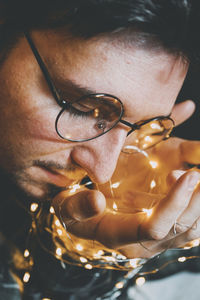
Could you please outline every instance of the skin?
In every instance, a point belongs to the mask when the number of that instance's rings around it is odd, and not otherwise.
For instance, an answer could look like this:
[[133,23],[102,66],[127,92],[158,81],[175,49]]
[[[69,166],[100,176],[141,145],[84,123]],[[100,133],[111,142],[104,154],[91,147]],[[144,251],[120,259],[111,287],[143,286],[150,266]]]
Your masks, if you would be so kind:
[[[0,70],[0,102],[1,117],[0,122],[0,163],[2,172],[9,175],[17,188],[30,198],[43,200],[52,200],[57,213],[59,203],[62,203],[62,215],[66,223],[76,221],[69,229],[78,236],[95,239],[110,247],[119,248],[130,257],[134,256],[138,237],[136,233],[138,226],[142,221],[141,240],[162,240],[168,235],[177,217],[181,215],[190,201],[198,202],[192,198],[194,189],[200,175],[195,172],[187,172],[181,176],[173,186],[165,200],[160,202],[153,217],[145,221],[142,215],[135,216],[129,215],[117,217],[108,214],[104,211],[106,203],[103,194],[97,191],[85,192],[69,198],[64,191],[57,193],[54,199],[51,190],[54,186],[60,191],[75,180],[80,179],[87,173],[94,182],[100,184],[109,180],[114,171],[126,137],[127,129],[124,125],[119,125],[108,133],[92,141],[80,143],[70,143],[59,138],[54,127],[55,119],[60,109],[52,95],[28,44],[24,36],[17,43],[8,56]],[[160,49],[154,50],[146,50],[131,46],[127,46],[119,39],[112,40],[109,36],[84,41],[80,39],[70,38],[64,38],[62,33],[54,31],[33,31],[32,37],[49,70],[52,77],[57,86],[62,89],[64,82],[69,80],[80,86],[96,92],[110,93],[121,99],[125,108],[124,118],[132,123],[157,116],[170,114],[173,109],[173,117],[177,124],[189,117],[194,109],[193,103],[189,101],[173,108],[174,104],[187,72],[188,66],[182,59],[169,54]],[[166,223],[162,221],[172,210],[171,206],[176,207],[170,217],[166,217]],[[69,90],[70,97],[77,97],[76,92]],[[189,223],[193,224],[198,219],[191,216]],[[191,180],[195,181],[189,191],[188,185]],[[184,206],[176,204],[180,202],[184,195]],[[98,223],[98,231],[94,230]],[[65,126],[71,126],[69,121]],[[51,172],[46,172],[49,167]],[[157,221],[156,215],[160,216]]]

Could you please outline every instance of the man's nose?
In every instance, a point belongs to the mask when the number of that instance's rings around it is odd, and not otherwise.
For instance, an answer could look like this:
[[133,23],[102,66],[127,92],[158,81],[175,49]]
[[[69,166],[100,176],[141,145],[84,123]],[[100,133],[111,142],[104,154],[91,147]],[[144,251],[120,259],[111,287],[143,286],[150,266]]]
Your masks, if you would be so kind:
[[72,157],[76,164],[77,164],[87,171],[89,177],[96,183],[102,184],[108,181],[111,177],[116,167],[119,156],[124,144],[127,134],[127,130],[120,128],[115,128],[103,135],[93,140],[84,143],[75,147],[72,152]]

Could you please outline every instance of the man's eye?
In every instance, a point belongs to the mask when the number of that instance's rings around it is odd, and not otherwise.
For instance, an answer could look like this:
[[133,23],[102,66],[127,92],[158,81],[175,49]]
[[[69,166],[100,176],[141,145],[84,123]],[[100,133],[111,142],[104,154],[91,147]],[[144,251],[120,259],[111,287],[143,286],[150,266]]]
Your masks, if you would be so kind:
[[75,116],[86,117],[93,116],[94,114],[94,109],[90,109],[81,105],[81,106],[76,105],[75,107],[74,104],[72,106],[71,104],[67,110],[69,113]]

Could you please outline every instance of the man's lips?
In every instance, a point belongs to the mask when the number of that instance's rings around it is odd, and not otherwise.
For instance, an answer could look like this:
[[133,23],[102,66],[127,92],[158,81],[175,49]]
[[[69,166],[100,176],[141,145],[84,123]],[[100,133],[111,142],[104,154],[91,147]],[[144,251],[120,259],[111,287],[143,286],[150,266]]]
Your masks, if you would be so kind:
[[67,176],[62,174],[58,171],[54,169],[43,167],[39,166],[41,167],[39,167],[42,173],[43,181],[45,178],[48,182],[61,187],[66,187],[72,184],[75,180],[68,177]]

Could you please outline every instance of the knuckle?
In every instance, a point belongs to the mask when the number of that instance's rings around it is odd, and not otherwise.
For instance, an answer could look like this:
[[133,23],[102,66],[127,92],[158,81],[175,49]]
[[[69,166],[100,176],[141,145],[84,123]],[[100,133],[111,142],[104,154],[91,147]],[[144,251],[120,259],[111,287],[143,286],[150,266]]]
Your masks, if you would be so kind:
[[164,239],[166,235],[166,232],[156,229],[152,227],[148,229],[148,235],[150,239],[159,241]]

